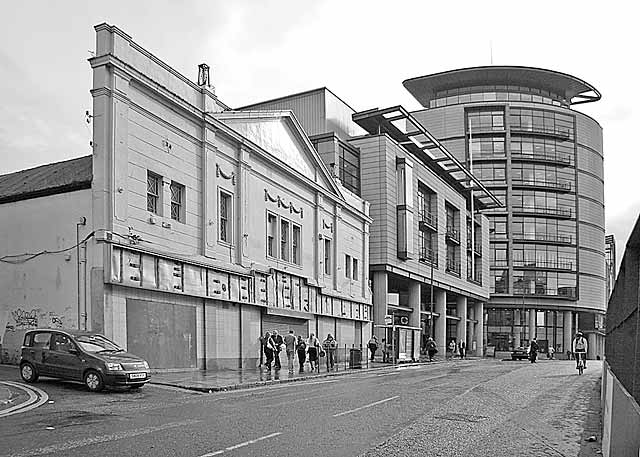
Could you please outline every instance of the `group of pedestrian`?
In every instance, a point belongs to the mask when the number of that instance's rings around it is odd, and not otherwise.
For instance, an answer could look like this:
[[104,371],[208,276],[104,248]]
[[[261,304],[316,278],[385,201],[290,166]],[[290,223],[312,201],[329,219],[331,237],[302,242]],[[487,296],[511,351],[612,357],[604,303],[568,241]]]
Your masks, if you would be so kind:
[[370,359],[372,362],[374,361],[376,352],[380,347],[382,354],[382,362],[390,362],[390,355],[392,350],[391,345],[387,343],[385,337],[379,341],[376,335],[373,335],[369,341],[367,345],[370,352]]
[[311,371],[319,370],[319,358],[327,356],[327,369],[334,369],[336,359],[335,355],[337,348],[337,342],[331,334],[328,334],[326,339],[321,344],[318,338],[312,332],[308,338],[303,338],[302,334],[296,336],[294,330],[289,330],[289,333],[283,337],[276,329],[272,332],[267,331],[261,341],[264,355],[266,359],[265,368],[270,371],[274,367],[276,371],[281,369],[280,353],[284,350],[287,360],[289,373],[293,373],[296,357],[298,362],[299,373],[304,373],[304,364],[308,361]]
[[[455,339],[451,339],[447,347],[447,358],[452,358],[457,356],[461,359],[465,359],[467,354],[466,351],[466,343],[463,341],[457,343]],[[430,357],[430,361],[431,359],[433,357]]]

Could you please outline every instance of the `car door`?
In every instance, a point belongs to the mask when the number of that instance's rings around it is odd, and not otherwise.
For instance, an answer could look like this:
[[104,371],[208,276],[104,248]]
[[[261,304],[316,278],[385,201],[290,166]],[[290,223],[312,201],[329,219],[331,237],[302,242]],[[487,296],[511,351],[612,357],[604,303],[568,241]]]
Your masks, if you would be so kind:
[[52,335],[50,352],[49,357],[49,362],[55,376],[60,378],[76,380],[80,380],[81,362],[77,348],[75,344],[68,335],[56,332]]
[[39,374],[45,376],[52,376],[53,374],[50,366],[48,363],[50,348],[51,332],[36,332],[33,336],[30,348],[28,349],[30,357],[34,364]]

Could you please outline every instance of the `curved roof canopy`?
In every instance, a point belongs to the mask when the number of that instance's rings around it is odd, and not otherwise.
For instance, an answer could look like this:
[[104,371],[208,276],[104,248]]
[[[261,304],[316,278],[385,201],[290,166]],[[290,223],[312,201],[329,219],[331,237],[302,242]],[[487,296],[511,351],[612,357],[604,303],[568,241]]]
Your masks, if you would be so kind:
[[460,69],[412,78],[403,81],[404,86],[423,106],[428,108],[430,100],[434,99],[437,91],[471,86],[494,85],[515,85],[542,89],[563,96],[569,104],[577,104],[598,101],[602,96],[595,87],[580,79],[567,74],[555,71],[531,67],[517,66],[484,66]]

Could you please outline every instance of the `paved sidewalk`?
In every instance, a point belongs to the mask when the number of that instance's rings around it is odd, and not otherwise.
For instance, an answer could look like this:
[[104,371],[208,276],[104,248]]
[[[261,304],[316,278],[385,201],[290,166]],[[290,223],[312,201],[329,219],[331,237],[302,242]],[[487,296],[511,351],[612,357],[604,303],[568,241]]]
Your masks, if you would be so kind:
[[394,365],[389,363],[375,362],[364,363],[360,369],[345,367],[344,361],[340,363],[336,370],[327,371],[326,367],[320,368],[319,372],[306,371],[298,374],[297,370],[292,373],[285,368],[268,371],[264,368],[208,371],[199,370],[195,371],[168,371],[152,372],[151,384],[167,385],[192,390],[207,392],[213,392],[248,388],[273,384],[304,381],[310,379],[351,374],[365,371],[396,368],[400,366],[408,366],[422,364],[432,364],[444,362],[444,360],[436,360],[432,362],[405,363]]

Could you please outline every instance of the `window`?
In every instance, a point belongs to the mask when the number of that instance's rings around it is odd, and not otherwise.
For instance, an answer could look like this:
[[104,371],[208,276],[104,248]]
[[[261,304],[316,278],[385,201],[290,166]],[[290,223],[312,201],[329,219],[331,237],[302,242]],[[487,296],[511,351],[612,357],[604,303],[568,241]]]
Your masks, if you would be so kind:
[[275,242],[277,235],[277,218],[274,214],[268,213],[267,220],[267,255],[271,257],[275,257],[275,248],[276,250]]
[[219,240],[228,243],[232,243],[231,232],[231,217],[232,213],[231,202],[231,196],[232,195],[220,190],[219,197]]
[[161,201],[162,177],[158,175],[151,172],[147,171],[147,210],[154,214],[161,215]]
[[326,238],[324,240],[324,273],[327,275],[331,275],[331,266],[332,268],[331,261],[331,240]]
[[170,185],[171,197],[171,219],[175,220],[179,222],[184,222],[185,219],[184,202],[185,187],[182,185],[174,181],[172,181]]
[[292,262],[297,265],[301,265],[300,254],[300,238],[301,230],[300,226],[294,224],[292,228]]
[[359,175],[360,171],[360,159],[358,150],[339,143],[338,151],[339,157],[339,177],[344,187],[345,187],[357,195],[360,195],[360,179]]
[[358,260],[355,258],[353,258],[352,276],[353,280],[358,280]]
[[351,278],[351,265],[352,267],[351,261],[352,259],[350,255],[345,254],[345,275],[347,278]]
[[280,229],[281,242],[280,245],[280,258],[285,261],[289,261],[290,259],[289,252],[290,248],[289,239],[289,222],[285,220],[281,220]]

